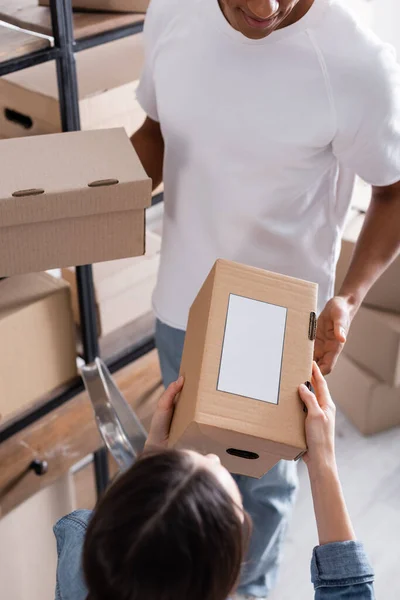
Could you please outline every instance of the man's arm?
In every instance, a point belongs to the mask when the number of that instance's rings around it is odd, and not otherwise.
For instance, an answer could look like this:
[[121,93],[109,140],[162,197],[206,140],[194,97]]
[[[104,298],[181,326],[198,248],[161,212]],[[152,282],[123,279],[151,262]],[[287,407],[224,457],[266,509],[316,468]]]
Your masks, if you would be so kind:
[[164,142],[159,123],[147,117],[143,124],[136,133],[132,136],[131,141],[147,174],[152,180],[152,184],[153,190],[157,188],[163,180]]
[[348,272],[340,290],[339,295],[347,300],[351,307],[356,311],[373,285],[400,252],[400,182],[391,186],[380,188],[374,187],[370,206],[367,212],[363,228],[359,237]]
[[344,345],[351,322],[368,292],[371,288],[400,252],[400,182],[386,187],[374,187],[370,206],[368,210],[363,228],[358,239],[349,269],[338,295],[329,301],[319,318],[315,351],[315,359],[319,365],[324,375],[329,374],[334,367]]

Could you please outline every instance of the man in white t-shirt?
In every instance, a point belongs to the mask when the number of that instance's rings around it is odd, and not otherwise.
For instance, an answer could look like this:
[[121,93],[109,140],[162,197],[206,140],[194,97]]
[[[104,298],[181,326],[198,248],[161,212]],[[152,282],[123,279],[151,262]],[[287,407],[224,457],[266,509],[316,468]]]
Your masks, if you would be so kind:
[[[157,343],[165,384],[177,377],[190,305],[217,257],[225,258],[319,283],[319,320],[315,357],[325,375],[333,368],[345,342],[350,323],[367,292],[397,254],[400,244],[400,72],[393,51],[355,21],[341,0],[151,0],[145,27],[146,59],[137,97],[148,117],[132,141],[155,187],[164,180],[165,210],[160,271],[154,299],[157,322]],[[252,597],[266,597],[274,584],[285,530],[297,485],[295,464],[283,461],[261,480],[238,477],[245,506],[255,521],[247,566],[242,575],[240,593]],[[372,200],[348,275],[338,296],[333,297],[334,276],[340,241],[356,173],[373,186]]]

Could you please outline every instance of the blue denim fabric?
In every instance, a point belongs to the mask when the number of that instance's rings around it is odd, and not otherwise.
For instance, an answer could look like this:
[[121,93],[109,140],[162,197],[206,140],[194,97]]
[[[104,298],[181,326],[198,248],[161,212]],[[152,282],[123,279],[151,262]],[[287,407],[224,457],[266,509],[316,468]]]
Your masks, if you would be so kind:
[[[314,549],[311,569],[315,592],[315,600],[374,600],[373,583],[373,573],[361,544],[354,542],[345,542],[330,544]],[[57,544],[58,555],[56,600],[86,600],[87,593],[81,564],[82,560],[82,552],[85,534],[91,515],[91,511],[77,511],[60,520],[54,528]]]
[[[240,585],[238,590],[240,594],[263,598],[267,596],[275,586],[278,574],[286,530],[296,496],[298,485],[297,466],[295,462],[281,461],[261,479],[256,479],[243,476],[234,476],[242,493],[245,510],[250,514],[254,524],[252,537],[246,563],[241,575]],[[158,321],[156,325],[156,341],[164,383],[166,386],[178,377],[184,342],[185,332],[170,327]]]
[[82,566],[82,555],[84,540],[87,528],[92,512],[88,510],[81,510],[73,513],[63,518],[55,525],[54,530],[57,543],[57,549],[58,557],[55,600],[86,600],[87,593]]
[[367,558],[362,543],[349,541],[340,543],[333,543],[318,547],[314,549],[311,567],[311,578],[315,588],[315,600],[371,600],[375,598],[373,585],[374,577],[373,570]]

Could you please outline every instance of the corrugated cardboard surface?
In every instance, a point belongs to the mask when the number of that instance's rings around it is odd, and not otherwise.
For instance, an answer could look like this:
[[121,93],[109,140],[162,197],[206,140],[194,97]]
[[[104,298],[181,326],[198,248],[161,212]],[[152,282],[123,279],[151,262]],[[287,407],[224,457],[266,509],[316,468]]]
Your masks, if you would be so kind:
[[[118,127],[124,127],[130,136],[143,122],[145,114],[136,100],[136,90],[144,63],[143,34],[139,34],[80,52],[76,56],[76,61],[79,91],[81,126],[82,130]],[[55,63],[51,61],[0,78],[0,134],[6,137],[13,137],[44,134],[60,132],[61,128],[56,69]],[[20,114],[23,120],[19,123]]]
[[[241,449],[266,455],[258,460],[249,461],[219,453],[223,463],[236,472],[259,477],[281,458],[293,459],[306,449],[303,408],[298,396],[298,384],[310,379],[313,353],[313,342],[308,339],[310,313],[316,310],[317,285],[225,261],[218,261],[193,305],[190,314],[181,370],[185,378],[185,385],[178,404],[171,431],[171,444],[191,444],[197,448],[203,435],[208,440],[202,443],[202,451],[206,446],[215,451],[229,440],[232,447]],[[228,305],[230,293],[287,308],[287,315],[278,406],[273,404],[218,391],[217,386]],[[246,439],[246,448],[240,446]]]
[[[117,329],[151,311],[151,302],[157,276],[161,241],[158,235],[147,231],[146,240],[146,254],[142,257],[107,262],[93,265],[93,275],[95,292],[98,328],[100,334],[105,335]],[[62,271],[64,279],[71,285],[72,301],[75,322],[79,325],[80,321],[77,289],[74,267]]]
[[43,273],[20,276],[15,276],[0,282],[0,413],[4,419],[73,378],[77,375],[74,326],[73,322],[69,287],[65,283]]
[[[117,12],[144,12],[147,10],[150,0],[72,0],[72,4],[74,8],[96,11]],[[39,0],[39,5],[44,6],[49,6],[49,0]]]
[[[96,292],[97,299],[101,302],[124,291],[128,288],[135,282],[145,278],[152,273],[152,265],[155,258],[159,256],[161,247],[161,237],[147,229],[146,234],[146,251],[143,256],[99,263],[93,265],[93,280]],[[63,271],[74,271],[73,267]]]
[[[0,184],[0,276],[84,264],[144,254],[144,209],[151,204],[151,184],[123,128],[110,130],[68,133],[0,141],[0,161],[4,168]],[[106,182],[100,187],[91,187],[92,182]],[[22,191],[36,189],[35,196]],[[23,197],[14,197],[21,191]],[[113,185],[106,185],[108,179]]]
[[[400,257],[398,257],[376,283],[367,295],[364,303],[376,308],[400,313]],[[356,242],[358,238],[364,222],[365,215],[361,213],[357,213],[349,222],[346,228],[343,236],[341,252],[336,271],[336,279],[335,288],[337,294],[343,282],[349,267]]]
[[392,386],[400,386],[400,315],[381,311],[362,306],[353,321],[344,350],[351,359],[372,373],[379,379],[384,381]]
[[372,374],[358,366],[346,356],[342,354],[332,374],[328,378],[328,383],[333,399],[349,419],[362,434],[369,435],[383,431],[400,425],[400,388],[393,388],[375,378]]

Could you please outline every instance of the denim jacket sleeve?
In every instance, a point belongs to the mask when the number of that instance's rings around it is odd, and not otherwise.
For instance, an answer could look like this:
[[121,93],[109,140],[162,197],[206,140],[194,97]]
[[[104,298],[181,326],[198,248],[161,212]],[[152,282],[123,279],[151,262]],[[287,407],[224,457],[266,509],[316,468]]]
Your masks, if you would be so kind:
[[78,510],[63,518],[55,525],[54,530],[57,543],[57,550],[58,556],[55,600],[86,600],[87,595],[87,591],[84,579],[82,564],[82,555],[84,540],[87,528],[92,512],[88,510]]
[[[323,545],[314,549],[311,567],[312,581],[315,588],[315,600],[374,600],[373,581],[374,577],[362,545],[356,541]],[[87,510],[80,510],[68,515],[60,520],[54,528],[58,552],[56,600],[86,600],[87,592],[84,580],[82,565],[82,553],[85,534],[92,512]]]
[[374,576],[373,571],[368,561],[363,545],[359,542],[350,541],[338,543],[333,543],[318,547],[314,549],[311,567],[311,575],[315,590],[315,600],[371,600],[375,599],[373,586]]

